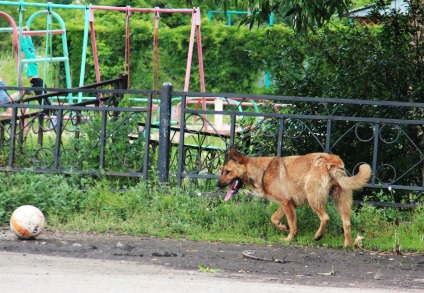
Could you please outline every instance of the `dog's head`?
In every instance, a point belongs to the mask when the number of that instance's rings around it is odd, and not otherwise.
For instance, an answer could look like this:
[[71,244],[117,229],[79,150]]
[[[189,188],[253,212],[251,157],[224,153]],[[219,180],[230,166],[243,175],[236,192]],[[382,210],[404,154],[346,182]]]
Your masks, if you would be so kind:
[[243,187],[243,180],[246,176],[246,167],[245,165],[246,161],[246,157],[239,153],[232,145],[227,153],[228,160],[227,158],[225,165],[220,167],[221,176],[218,180],[217,185],[220,189],[229,185],[231,185],[225,197],[225,201],[229,200],[232,195],[236,194],[241,187]]

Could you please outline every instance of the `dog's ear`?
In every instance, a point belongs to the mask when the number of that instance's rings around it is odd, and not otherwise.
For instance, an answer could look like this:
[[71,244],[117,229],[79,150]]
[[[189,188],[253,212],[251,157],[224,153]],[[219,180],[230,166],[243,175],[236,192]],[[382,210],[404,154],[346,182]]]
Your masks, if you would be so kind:
[[229,151],[227,153],[228,157],[236,162],[242,164],[244,160],[244,156],[236,150],[234,146],[230,146]]

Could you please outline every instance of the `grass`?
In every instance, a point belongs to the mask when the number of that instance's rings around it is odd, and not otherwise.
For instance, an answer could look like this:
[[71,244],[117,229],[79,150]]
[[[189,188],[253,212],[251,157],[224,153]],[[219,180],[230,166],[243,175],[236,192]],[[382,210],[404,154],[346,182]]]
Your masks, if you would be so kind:
[[[0,52],[0,73],[1,71],[0,77],[4,82],[6,86],[19,86],[18,79],[18,69],[16,66],[16,62],[13,51],[9,50],[10,51]],[[44,63],[39,61],[39,74],[41,78],[43,78],[46,84],[52,87],[54,86],[51,76],[51,70],[50,68],[51,66],[48,62],[46,76],[44,76]],[[30,81],[26,76],[25,65],[22,71],[22,84],[20,86],[27,87],[31,87]],[[40,53],[42,52],[38,52],[38,55],[41,56]],[[10,95],[13,91],[9,91]],[[40,48],[37,49],[40,51]],[[3,108],[0,109],[3,111]]]
[[[0,72],[2,73],[0,76],[6,85],[7,86],[17,86],[17,71],[16,64],[11,51],[8,51],[8,52],[0,54]],[[7,73],[9,74],[4,74]]]
[[[290,244],[283,241],[285,235],[274,227],[269,220],[272,213],[279,207],[275,204],[255,198],[251,199],[242,196],[238,199],[225,202],[220,198],[210,198],[202,196],[189,196],[195,190],[183,190],[150,181],[140,181],[132,187],[128,187],[123,191],[114,191],[123,186],[104,179],[94,180],[88,177],[51,175],[47,176],[31,173],[7,173],[1,172],[0,179],[3,183],[0,188],[0,225],[8,225],[9,218],[14,209],[24,204],[31,204],[40,208],[45,213],[48,229],[97,233],[111,233],[133,235],[154,235],[160,237],[185,238],[191,240],[254,243],[265,245],[271,244],[316,246],[341,248],[343,244],[342,222],[333,204],[329,203],[327,209],[331,219],[324,238],[317,243],[313,238],[320,220],[308,206],[297,208],[299,232]],[[396,211],[395,218],[392,217],[394,208],[379,208],[368,206],[357,206],[352,214],[352,236],[354,240],[357,235],[364,236],[363,249],[378,251],[392,251],[398,241],[403,252],[424,252],[424,211],[423,207],[410,211]],[[6,186],[17,186],[10,189]]]

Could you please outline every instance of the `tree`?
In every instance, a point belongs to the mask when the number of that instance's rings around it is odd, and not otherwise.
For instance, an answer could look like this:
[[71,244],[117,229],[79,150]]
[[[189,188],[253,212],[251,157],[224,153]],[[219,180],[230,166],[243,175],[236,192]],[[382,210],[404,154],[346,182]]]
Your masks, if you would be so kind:
[[[331,17],[337,13],[340,17],[347,14],[352,2],[351,0],[337,0],[327,1],[305,0],[244,0],[240,1],[236,0],[212,0],[214,6],[221,8],[224,12],[231,8],[240,9],[246,9],[251,13],[240,23],[248,25],[251,29],[255,24],[259,26],[269,22],[270,15],[273,13],[284,18],[288,17],[292,19],[295,30],[299,32],[301,31],[305,32],[309,29],[313,29],[316,27],[321,27],[330,21]],[[193,4],[201,4],[202,0],[195,1],[191,0],[187,0],[188,5],[193,6]]]

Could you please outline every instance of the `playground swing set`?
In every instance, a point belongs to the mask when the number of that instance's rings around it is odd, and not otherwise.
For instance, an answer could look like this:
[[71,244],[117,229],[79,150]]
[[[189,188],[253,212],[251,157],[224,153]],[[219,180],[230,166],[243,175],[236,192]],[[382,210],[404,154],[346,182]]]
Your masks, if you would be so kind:
[[[48,65],[54,62],[59,62],[64,64],[66,88],[72,88],[71,81],[68,49],[65,23],[58,13],[52,9],[79,10],[84,11],[84,36],[82,45],[82,51],[79,82],[78,87],[84,86],[85,66],[87,58],[88,39],[90,33],[92,46],[94,67],[97,82],[101,82],[101,75],[97,51],[97,46],[94,22],[95,18],[94,15],[96,10],[113,11],[124,12],[126,17],[125,40],[125,50],[124,73],[130,76],[130,18],[133,13],[154,13],[155,29],[154,33],[153,48],[154,65],[153,67],[154,77],[152,83],[153,89],[157,89],[158,85],[158,54],[159,50],[158,34],[160,14],[169,13],[176,13],[191,14],[191,31],[188,51],[186,73],[184,87],[184,91],[188,91],[190,79],[194,46],[195,39],[197,39],[198,60],[199,64],[200,86],[201,92],[205,92],[203,61],[200,26],[201,24],[199,8],[185,9],[137,8],[128,6],[124,7],[101,6],[95,5],[69,5],[55,4],[49,1],[46,3],[27,3],[22,0],[16,2],[6,1],[0,1],[0,6],[14,6],[18,7],[19,19],[17,23],[7,12],[0,11],[0,18],[6,19],[9,23],[11,27],[0,27],[0,32],[11,32],[13,36],[13,48],[18,70],[17,77],[17,86],[22,86],[22,72],[24,64],[38,62],[44,64],[43,79],[48,80],[47,71]],[[45,56],[34,59],[28,59],[22,58],[20,52],[21,40],[24,35],[37,36],[45,36]],[[61,35],[62,38],[63,56],[53,56],[52,47],[52,35]],[[35,18],[42,16],[44,14],[46,18],[46,30],[30,30],[31,26]],[[31,7],[44,8],[29,16],[25,23],[24,18],[25,7]],[[56,21],[59,25],[61,29],[53,29],[53,22]],[[29,31],[24,31],[23,27],[28,27]],[[68,103],[72,104],[72,98],[71,96]]]
[[[130,88],[130,48],[131,42],[130,19],[133,13],[154,13],[153,51],[152,84],[152,89],[157,91],[159,84],[159,72],[158,68],[159,60],[159,46],[158,35],[160,15],[168,13],[182,13],[191,15],[191,28],[187,58],[184,91],[189,91],[189,86],[195,39],[197,43],[197,50],[198,56],[200,88],[201,92],[205,92],[205,86],[201,34],[200,28],[201,24],[200,8],[184,9],[136,8],[128,6],[122,7],[91,5],[69,5],[55,4],[49,1],[45,3],[28,3],[21,0],[15,2],[7,1],[0,1],[0,17],[9,21],[10,27],[0,27],[0,32],[11,32],[13,36],[13,48],[18,70],[17,77],[17,86],[22,86],[22,73],[24,64],[38,62],[43,64],[43,80],[50,84],[48,80],[48,68],[53,62],[64,63],[66,89],[72,89],[67,39],[65,23],[58,13],[52,9],[77,10],[83,11],[84,19],[84,31],[79,81],[78,87],[84,86],[85,68],[89,36],[91,37],[92,51],[96,82],[101,83],[101,74],[98,56],[95,27],[95,10],[124,12],[126,17],[125,24],[125,41],[124,74],[128,74],[128,88]],[[24,35],[45,36],[45,49],[44,56],[33,59],[26,59],[21,56],[21,40]],[[202,110],[206,110],[207,105],[214,105],[215,110],[222,110],[225,101],[219,98],[191,97],[187,99],[187,103],[195,104],[196,110],[201,106]],[[53,56],[52,43],[52,35],[61,35],[63,56]],[[46,19],[46,30],[30,30],[33,20],[44,15]],[[1,6],[13,6],[18,7],[19,16],[18,23],[7,13],[1,10]],[[25,7],[41,8],[31,15],[24,21]],[[74,100],[82,102],[82,92],[75,97],[70,93],[67,98],[69,104],[73,104]],[[222,115],[215,115],[215,123],[216,129],[222,128]],[[60,29],[53,29],[53,21],[58,22]],[[236,104],[239,109],[241,104],[234,101],[226,101],[227,103]],[[52,80],[52,71],[50,70],[50,77]],[[29,30],[23,30],[26,26]],[[177,111],[180,105],[176,105]]]

